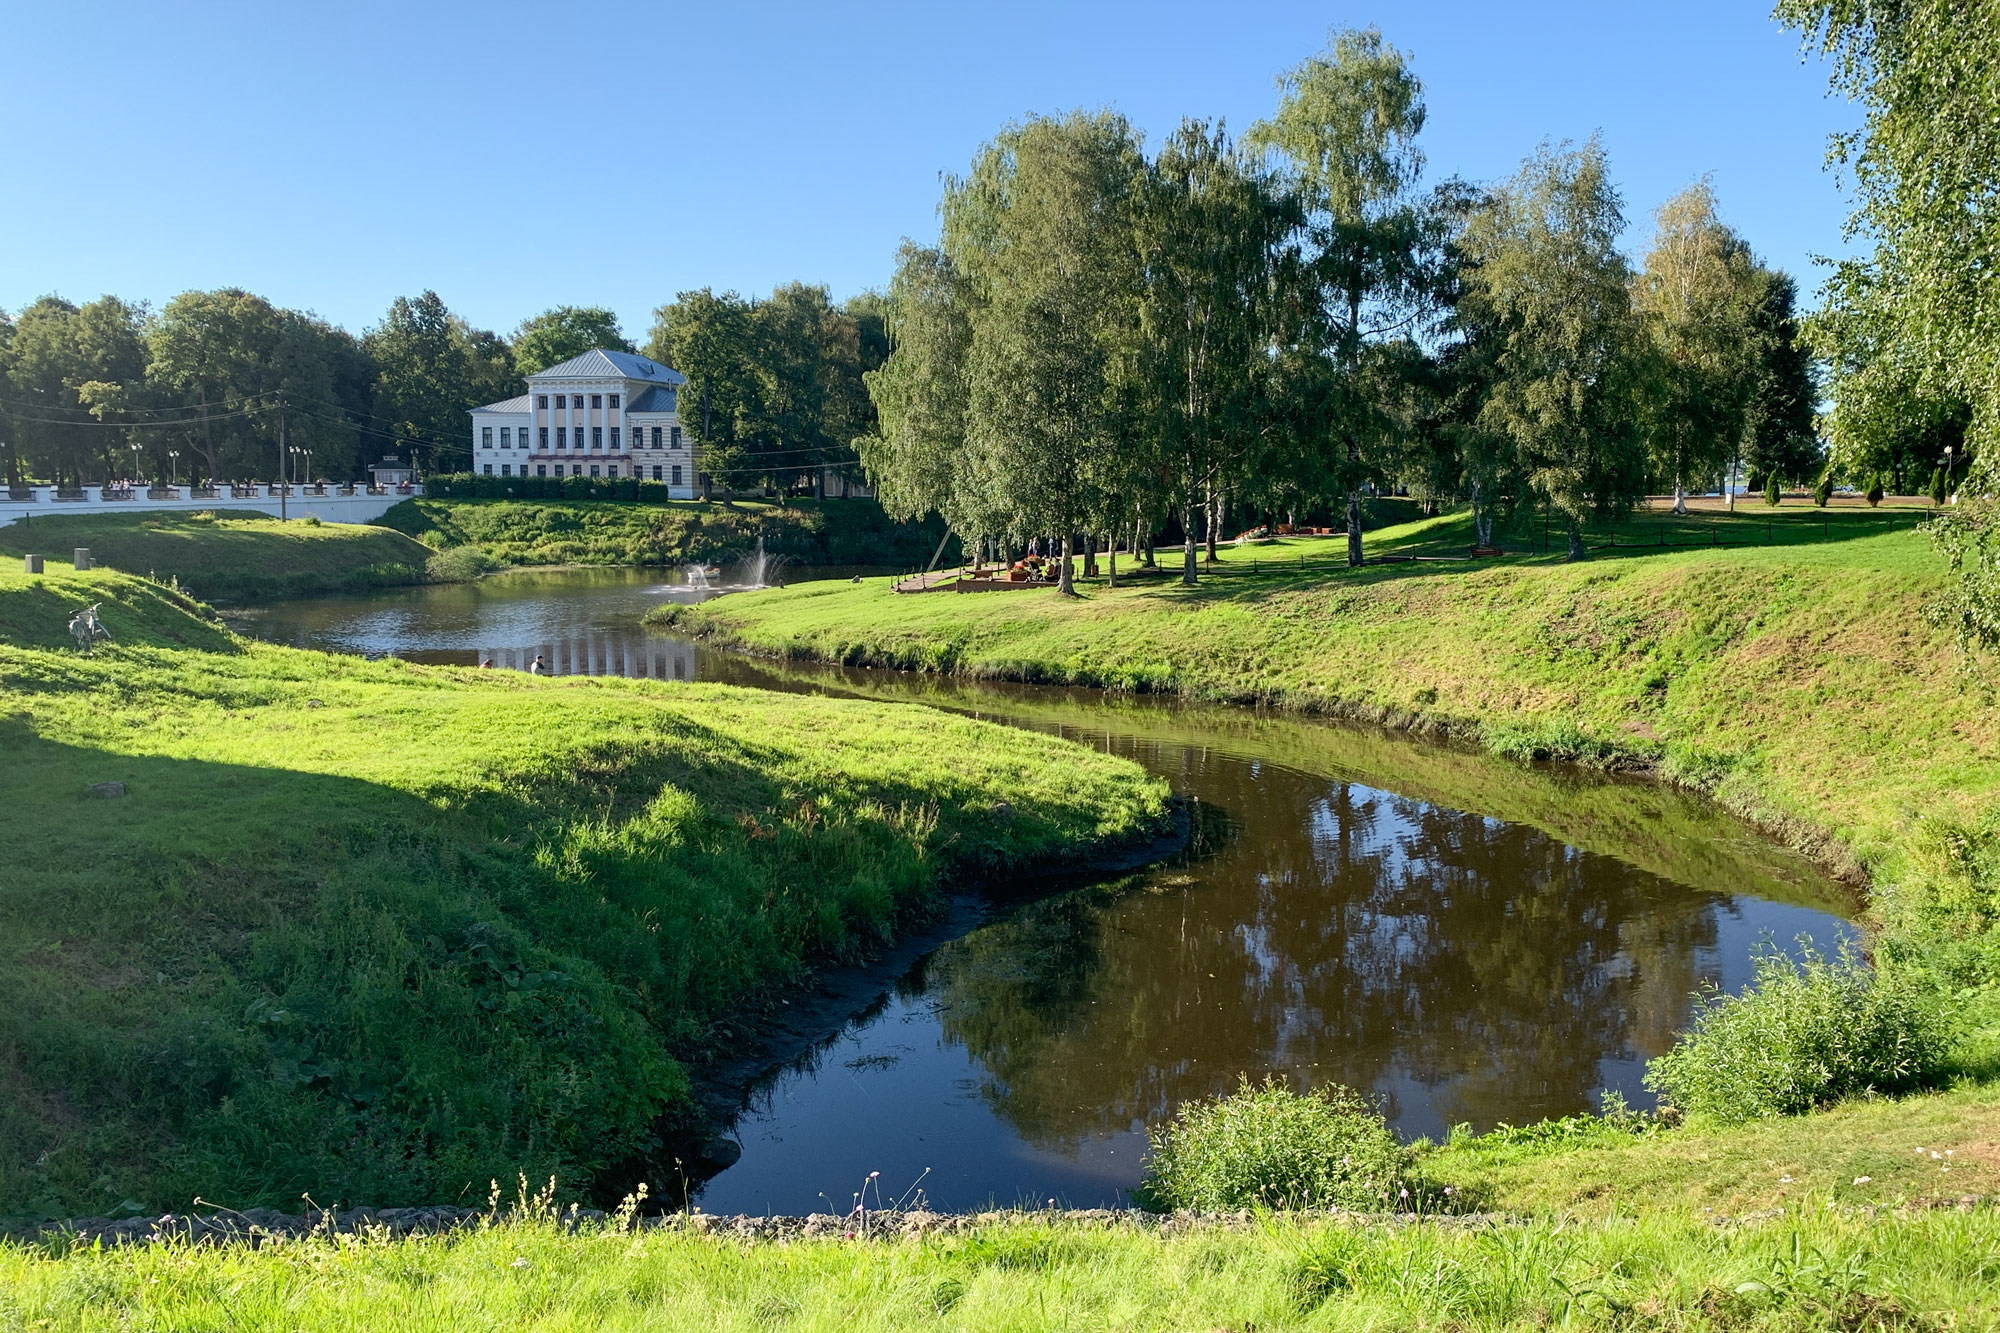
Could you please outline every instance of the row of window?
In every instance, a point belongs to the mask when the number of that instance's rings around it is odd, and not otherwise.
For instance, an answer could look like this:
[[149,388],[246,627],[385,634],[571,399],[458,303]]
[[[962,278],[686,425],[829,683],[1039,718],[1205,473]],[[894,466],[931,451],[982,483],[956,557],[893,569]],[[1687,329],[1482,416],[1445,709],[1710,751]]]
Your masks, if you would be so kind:
[[[670,447],[677,450],[682,447],[681,427],[664,428],[664,445],[662,427],[651,427],[651,448]],[[499,447],[506,450],[514,447],[514,428],[499,427]],[[590,449],[604,448],[605,427],[590,427]],[[564,449],[569,448],[569,427],[555,427],[555,448]],[[481,427],[481,449],[494,448],[494,427]],[[633,427],[631,435],[632,447],[645,448],[645,427]],[[609,429],[609,446],[616,451],[620,446],[620,428],[612,425]],[[542,426],[539,430],[540,447],[546,450],[549,446],[550,429]],[[528,428],[519,428],[520,448],[529,448]],[[584,448],[583,428],[576,429],[576,448]]]
[[[651,479],[655,481],[667,481],[674,486],[683,486],[683,468],[677,465],[667,468],[656,465],[651,467]],[[572,464],[568,476],[584,476],[584,464]],[[614,479],[620,476],[618,464],[608,464],[606,476]],[[506,476],[515,475],[511,464],[501,463],[499,475]],[[548,465],[537,464],[535,468],[535,476],[549,476]],[[646,468],[635,466],[632,473],[635,478],[644,479]],[[589,477],[598,477],[600,473],[599,465],[590,464],[588,473]],[[565,476],[562,464],[553,464],[555,477]],[[484,475],[494,475],[494,464],[484,464]],[[521,464],[519,476],[529,476],[527,464]]]
[[[585,394],[555,394],[554,399],[554,407],[558,410],[565,410],[571,407],[580,410],[584,407]],[[607,406],[614,410],[620,406],[620,396],[616,394],[605,395],[591,394],[589,398],[589,407],[593,409],[601,409]],[[550,407],[549,394],[537,394],[536,399],[536,409],[546,410]]]

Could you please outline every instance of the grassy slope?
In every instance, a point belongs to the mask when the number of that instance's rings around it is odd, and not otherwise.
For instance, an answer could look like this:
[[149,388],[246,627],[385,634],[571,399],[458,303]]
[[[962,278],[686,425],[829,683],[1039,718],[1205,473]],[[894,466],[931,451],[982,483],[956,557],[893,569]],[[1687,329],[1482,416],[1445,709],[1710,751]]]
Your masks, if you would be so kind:
[[[902,708],[806,700],[717,687],[439,670],[300,652],[237,641],[157,585],[108,572],[32,577],[0,573],[0,1010],[0,1212],[95,1213],[121,1204],[186,1207],[190,1198],[291,1200],[303,1189],[383,1200],[446,1199],[520,1167],[577,1181],[652,1144],[657,1118],[685,1106],[686,1063],[738,1038],[762,999],[799,980],[812,959],[859,953],[929,905],[942,876],[1028,862],[1139,834],[1161,813],[1164,789],[1133,766],[1037,735]],[[62,647],[67,610],[97,600],[118,645],[86,660]],[[1057,762],[1073,779],[1055,790],[1037,778]],[[92,799],[98,782],[125,782],[123,799]]]
[[372,525],[310,524],[223,509],[211,519],[160,513],[58,515],[17,522],[0,529],[0,554],[17,571],[21,553],[38,552],[66,569],[74,547],[89,547],[95,563],[129,573],[173,580],[203,600],[245,601],[423,582],[429,549],[403,534]]
[[873,500],[795,501],[783,506],[760,502],[715,503],[694,501],[647,504],[606,501],[483,500],[417,499],[401,503],[384,516],[383,523],[439,549],[473,545],[504,565],[617,564],[654,565],[735,559],[752,553],[761,534],[768,554],[816,565],[909,565],[928,562],[944,530],[937,523],[893,524]]
[[[1066,601],[1046,592],[896,596],[882,582],[804,585],[734,597],[671,616],[677,626],[769,654],[1008,678],[1065,681],[1269,703],[1477,736],[1497,750],[1642,764],[1715,792],[1727,803],[1887,887],[1924,881],[1934,890],[1905,904],[1936,930],[1925,939],[1979,967],[2000,900],[2000,707],[1961,676],[1955,652],[1919,615],[1941,572],[1910,514],[1835,513],[1831,540],[1815,540],[1819,511],[1779,512],[1775,535],[1791,544],[1715,549],[1624,547],[1576,564],[1531,555],[1490,563],[1376,564],[1362,569],[1248,573],[1247,564],[1324,551],[1323,542],[1245,550],[1197,590],[1159,578]],[[1441,518],[1378,534],[1378,549],[1463,546],[1463,520]]]
[[630,1232],[592,1225],[573,1235],[548,1220],[506,1222],[454,1238],[215,1248],[152,1246],[67,1254],[0,1247],[0,1321],[64,1330],[118,1327],[270,1329],[326,1328],[605,1330],[1039,1330],[1538,1329],[1554,1326],[1768,1330],[1990,1328],[2000,1319],[1992,1209],[1866,1218],[1809,1199],[1790,1216],[1740,1228],[1677,1209],[1580,1228],[1566,1219],[1483,1226],[1354,1226],[1276,1219],[1238,1227],[1140,1231],[1039,1217],[996,1219],[961,1233],[861,1242],[833,1239],[748,1244],[671,1229]]

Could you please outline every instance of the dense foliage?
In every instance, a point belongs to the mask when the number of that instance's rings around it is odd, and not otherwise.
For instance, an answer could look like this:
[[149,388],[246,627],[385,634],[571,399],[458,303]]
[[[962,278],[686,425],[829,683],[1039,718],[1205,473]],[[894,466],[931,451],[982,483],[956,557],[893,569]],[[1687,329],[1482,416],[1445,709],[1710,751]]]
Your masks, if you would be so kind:
[[1146,1179],[1139,1196],[1146,1206],[1162,1211],[1185,1208],[1210,1211],[1254,1207],[1302,1210],[1337,1208],[1389,1212],[1407,1204],[1407,1155],[1384,1122],[1380,1111],[1353,1089],[1329,1084],[1301,1094],[1271,1075],[1262,1083],[1253,1086],[1245,1077],[1235,1093],[1182,1105],[1167,1124],[1150,1129]]
[[1809,480],[1822,461],[1812,429],[1813,369],[1793,327],[1793,287],[1722,223],[1703,183],[1665,206],[1644,272],[1634,275],[1618,247],[1624,212],[1600,144],[1543,146],[1508,180],[1482,190],[1454,181],[1422,190],[1423,90],[1406,57],[1372,31],[1349,31],[1281,78],[1277,111],[1236,144],[1211,122],[1186,120],[1149,159],[1127,121],[1110,113],[1032,117],[1001,130],[945,188],[937,244],[903,246],[887,303],[893,351],[867,379],[880,424],[856,446],[892,513],[939,513],[977,549],[1147,547],[1164,531],[1182,542],[1183,581],[1194,582],[1201,537],[1211,560],[1234,512],[1244,528],[1329,514],[1347,530],[1349,563],[1362,562],[1363,496],[1405,489],[1431,507],[1470,500],[1487,541],[1492,521],[1531,508],[1563,525],[1578,556],[1583,524],[1625,512],[1648,488],[1711,489],[1746,459],[1763,473]]
[[1798,963],[1772,948],[1758,957],[1753,984],[1738,995],[1712,994],[1670,1053],[1649,1063],[1646,1083],[1684,1112],[1723,1121],[1808,1112],[1862,1092],[1889,1093],[1919,1086],[1938,1075],[1948,1051],[1948,1025],[1937,999],[1904,982],[1883,979],[1846,949],[1831,959],[1808,948]]

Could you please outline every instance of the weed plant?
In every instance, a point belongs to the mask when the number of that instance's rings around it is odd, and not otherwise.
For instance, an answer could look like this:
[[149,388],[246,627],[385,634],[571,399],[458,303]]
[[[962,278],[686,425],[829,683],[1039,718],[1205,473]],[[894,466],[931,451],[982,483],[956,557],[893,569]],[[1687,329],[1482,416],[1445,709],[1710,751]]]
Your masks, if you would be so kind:
[[1244,1078],[1236,1092],[1180,1106],[1170,1121],[1150,1132],[1147,1176],[1137,1196],[1142,1205],[1162,1211],[1177,1209],[1220,1210],[1245,1208],[1390,1210],[1408,1205],[1407,1157],[1375,1107],[1353,1089],[1330,1084],[1300,1094],[1272,1074],[1258,1085]]
[[1934,1081],[1947,1065],[1951,1031],[1936,996],[1904,980],[1881,978],[1847,947],[1830,959],[1802,940],[1802,955],[1796,962],[1774,947],[1759,952],[1751,985],[1738,995],[1710,994],[1672,1050],[1649,1065],[1646,1082],[1687,1114],[1725,1121],[1804,1113],[1857,1094],[1899,1092]]

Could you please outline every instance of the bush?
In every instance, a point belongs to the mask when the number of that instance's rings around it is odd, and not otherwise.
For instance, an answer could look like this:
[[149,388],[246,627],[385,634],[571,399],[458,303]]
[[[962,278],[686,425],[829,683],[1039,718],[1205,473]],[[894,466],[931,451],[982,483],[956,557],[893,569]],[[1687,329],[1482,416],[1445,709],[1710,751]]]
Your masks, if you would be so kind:
[[1928,488],[1928,495],[1934,504],[1943,505],[1947,497],[1948,481],[1943,468],[1939,467],[1934,469]]
[[1389,1210],[1403,1200],[1408,1157],[1373,1106],[1354,1090],[1333,1084],[1300,1095],[1272,1075],[1259,1086],[1243,1079],[1236,1093],[1183,1105],[1167,1125],[1150,1130],[1147,1176],[1135,1197],[1145,1207],[1163,1211],[1181,1208],[1215,1210],[1249,1207]]
[[1881,476],[1877,474],[1871,477],[1869,486],[1865,494],[1865,498],[1871,507],[1878,506],[1884,496],[1884,489]]
[[1941,1007],[1905,984],[1884,980],[1855,957],[1849,945],[1831,960],[1803,941],[1804,959],[1796,963],[1771,946],[1757,957],[1753,982],[1740,996],[1711,994],[1671,1051],[1649,1063],[1645,1083],[1689,1115],[1729,1121],[1802,1113],[1863,1092],[1892,1092],[1921,1085],[1939,1074],[1948,1050],[1948,1026]]
[[1823,508],[1827,506],[1830,500],[1834,484],[1832,475],[1830,470],[1821,477],[1815,488],[1813,494],[1813,501],[1816,506]]
[[499,562],[478,547],[459,546],[430,557],[426,565],[426,575],[433,582],[456,582],[469,581],[497,567]]
[[1779,477],[1774,470],[1767,478],[1764,488],[1764,499],[1767,506],[1776,507],[1781,503],[1782,493]]

